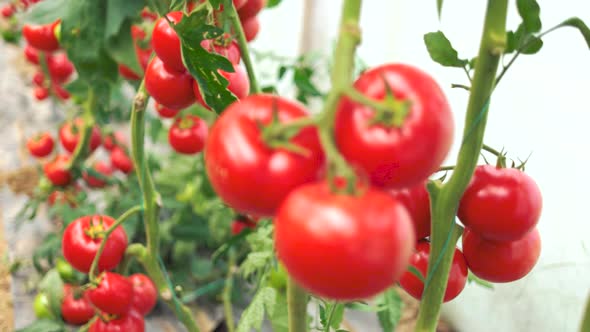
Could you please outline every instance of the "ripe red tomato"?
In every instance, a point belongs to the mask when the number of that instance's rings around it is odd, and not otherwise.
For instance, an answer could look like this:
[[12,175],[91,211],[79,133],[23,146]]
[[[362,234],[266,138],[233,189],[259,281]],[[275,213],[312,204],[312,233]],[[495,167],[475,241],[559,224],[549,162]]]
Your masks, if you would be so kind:
[[150,95],[159,103],[166,107],[174,109],[183,109],[194,103],[196,98],[194,94],[192,85],[194,80],[187,72],[182,73],[171,70],[157,57],[154,57],[148,66],[145,76],[145,86]]
[[126,138],[123,132],[119,131],[118,131],[113,134],[114,133],[107,134],[104,139],[103,146],[107,151],[111,151],[117,146],[125,146],[126,144]]
[[73,186],[68,188],[64,191],[60,190],[55,190],[48,196],[47,201],[49,206],[53,206],[57,202],[60,204],[68,204],[72,208],[77,208],[77,195],[80,189],[74,186]]
[[[101,174],[108,179],[112,175],[113,171],[112,167],[108,164],[102,161],[97,161],[93,167],[94,171]],[[83,172],[83,177],[89,187],[96,188],[101,188],[106,185],[106,181],[92,176],[87,172]]]
[[53,92],[58,98],[62,100],[66,100],[70,98],[70,94],[62,85],[58,83],[52,82],[51,85]]
[[473,273],[480,278],[491,282],[502,283],[515,281],[524,277],[533,269],[540,255],[541,247],[541,241],[539,233],[537,229],[532,230],[521,239],[514,241],[499,242],[499,241],[487,240],[472,230],[466,228],[463,237],[463,252],[469,268]]
[[77,325],[81,325],[85,324],[94,317],[95,313],[91,303],[86,292],[79,288],[76,288],[69,284],[64,284],[64,295],[61,307],[61,313],[63,318],[68,324]]
[[99,284],[91,288],[87,291],[89,299],[96,308],[106,313],[114,315],[124,315],[128,313],[131,307],[133,292],[133,287],[130,281],[122,275],[110,272],[102,272],[98,277]]
[[[466,262],[463,254],[459,249],[455,249],[448,281],[443,300],[445,302],[451,301],[459,295],[463,290],[467,282],[468,270]],[[410,259],[410,265],[416,268],[421,273],[424,278],[427,278],[427,274],[431,243],[427,241],[419,241],[415,252]],[[399,282],[401,287],[412,296],[419,300],[422,298],[424,282],[421,280],[410,271],[406,271],[402,276]]]
[[200,45],[206,50],[213,53],[216,53],[228,59],[232,64],[236,65],[240,63],[241,57],[241,52],[238,43],[229,34],[225,34],[224,36],[218,39],[212,40],[203,40]]
[[[181,48],[181,42],[176,32],[169,24],[166,18],[162,17],[156,21],[152,35],[152,45],[155,52],[162,62],[171,69],[180,72],[187,71],[182,61]],[[176,24],[182,20],[183,15],[181,11],[174,11],[176,12],[171,12],[166,15],[168,19]]]
[[255,16],[262,11],[262,9],[266,6],[267,0],[249,0],[239,9],[238,14],[241,20],[244,20]]
[[253,16],[253,17],[242,19],[241,22],[244,32],[247,41],[250,42],[254,40],[257,36],[260,30],[260,22],[257,16]]
[[[72,121],[68,121],[62,125],[59,131],[59,138],[62,145],[67,152],[73,153],[75,150],[80,140],[84,124],[82,118],[77,118]],[[90,142],[90,153],[100,146],[102,140],[99,128],[96,126],[94,126],[91,133]]]
[[47,88],[43,87],[36,87],[35,89],[34,87],[33,94],[34,96],[38,101],[42,101],[46,99],[49,95],[49,91]]
[[65,186],[72,181],[72,174],[66,169],[69,163],[70,157],[66,155],[57,155],[56,158],[44,165],[43,169],[44,169],[45,176],[49,179],[52,184],[56,186]]
[[40,158],[48,156],[53,150],[54,146],[54,141],[52,137],[49,132],[44,132],[32,137],[28,140],[26,144],[29,151],[32,156]]
[[[67,226],[64,232],[62,240],[62,249],[64,257],[74,268],[84,273],[88,273],[90,269],[92,262],[97,253],[104,236],[104,232],[116,221],[112,218],[104,215],[93,215],[91,216],[86,216],[76,219]],[[98,262],[98,271],[110,270],[116,267],[123,257],[127,246],[127,235],[122,227],[118,226],[110,235],[107,240],[104,250]]]
[[4,18],[8,18],[12,17],[15,11],[15,8],[13,4],[6,4],[0,9],[1,13]]
[[146,7],[147,8],[142,9],[141,13],[140,14],[143,19],[147,20],[154,21],[158,18],[158,14],[150,11],[150,9]]
[[24,54],[27,61],[32,64],[38,65],[39,63],[39,52],[35,48],[28,44],[27,43],[24,47]]
[[47,61],[48,70],[52,80],[58,83],[63,83],[67,81],[74,71],[74,65],[70,62],[65,53],[61,53],[53,55],[46,57]]
[[406,269],[415,241],[410,217],[402,203],[383,192],[372,188],[359,188],[357,196],[332,193],[329,185],[325,181],[301,186],[291,192],[283,202],[274,221],[275,225],[275,244],[278,257],[292,277],[302,286],[317,295],[336,300],[355,300],[371,297],[393,285]]
[[390,191],[390,194],[404,204],[409,213],[412,218],[413,223],[416,233],[416,239],[419,240],[423,239],[429,236],[431,232],[431,224],[430,201],[429,195],[426,187],[426,183],[421,183],[421,184],[408,188]]
[[131,81],[140,80],[141,78],[141,76],[140,76],[134,72],[128,67],[122,64],[119,64],[118,67],[118,71],[121,76],[126,79]]
[[124,150],[120,147],[114,147],[110,155],[110,160],[112,165],[116,168],[123,172],[123,173],[128,174],[132,171],[134,167],[131,159]]
[[43,72],[39,71],[34,74],[32,81],[35,86],[40,87],[44,87],[45,79]]
[[59,43],[54,33],[54,31],[57,25],[60,24],[60,19],[50,24],[36,26],[25,24],[22,30],[23,35],[29,45],[39,50],[47,52],[51,52],[55,51],[59,49]]
[[99,319],[95,320],[89,327],[89,332],[145,332],[145,322],[143,318],[140,314],[133,311],[131,311],[125,315],[119,317]]
[[453,135],[453,120],[449,105],[441,89],[430,76],[416,68],[400,64],[388,64],[367,71],[361,75],[354,85],[357,90],[372,99],[382,100],[388,95],[384,80],[388,83],[398,101],[405,101],[410,103],[409,113],[400,128],[393,125],[370,124],[376,114],[372,108],[355,103],[345,97],[338,106],[335,135],[338,147],[347,160],[367,172],[373,184],[380,187],[396,189],[416,185],[424,181],[440,167],[451,146]]
[[542,208],[542,198],[540,190],[532,178],[518,169],[500,168],[489,165],[476,167],[474,175],[460,202],[458,216],[463,224],[487,239],[501,241],[513,241],[521,238],[535,227],[539,220]]
[[189,115],[176,119],[170,128],[168,137],[170,144],[175,151],[182,154],[195,154],[200,152],[203,150],[207,138],[208,128],[206,123],[198,117],[193,115]]
[[[235,95],[238,99],[242,99],[248,96],[250,88],[250,84],[248,76],[246,71],[242,67],[238,65],[234,65],[234,72],[232,73],[223,71],[219,71],[222,76],[228,80],[228,84],[227,89]],[[193,84],[194,95],[196,96],[197,102],[209,110],[209,106],[205,102],[204,98],[201,94],[198,82],[194,79]]]
[[180,111],[181,110],[172,109],[165,107],[156,102],[155,105],[156,110],[159,115],[163,118],[174,118]]
[[132,275],[128,278],[132,285],[133,289],[133,294],[132,298],[131,309],[136,311],[140,314],[144,316],[150,313],[156,305],[158,297],[158,292],[155,285],[151,279],[144,274],[137,273]]
[[[307,151],[306,155],[289,151],[283,148],[272,148],[262,140],[260,125],[268,125],[272,120],[274,110],[278,113],[279,121],[283,124],[308,115],[302,105],[276,96],[262,94],[249,96],[231,105],[223,112],[210,131],[205,150],[205,161],[207,173],[213,187],[219,196],[230,206],[240,212],[257,216],[272,216],[280,204],[290,191],[303,184],[317,180],[322,172],[324,158],[315,127],[306,127],[289,141]],[[251,194],[255,187],[257,195]]]

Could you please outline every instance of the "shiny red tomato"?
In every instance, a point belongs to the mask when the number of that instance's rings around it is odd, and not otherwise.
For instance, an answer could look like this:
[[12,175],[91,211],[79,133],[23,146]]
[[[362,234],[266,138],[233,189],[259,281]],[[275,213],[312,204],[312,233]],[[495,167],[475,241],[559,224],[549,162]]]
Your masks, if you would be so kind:
[[249,0],[239,9],[238,14],[240,17],[240,19],[244,20],[255,16],[262,11],[262,9],[266,6],[267,0]]
[[147,8],[142,9],[141,13],[140,14],[143,19],[147,20],[154,21],[158,18],[158,14],[151,11],[150,10],[150,9],[146,7]]
[[68,324],[77,325],[81,325],[85,324],[95,316],[95,312],[86,292],[69,284],[64,284],[63,299],[61,306],[61,313],[63,318]]
[[229,34],[225,34],[223,37],[213,40],[202,40],[201,46],[209,52],[216,53],[228,59],[232,64],[236,65],[240,63],[241,57],[241,52],[238,43]]
[[533,229],[537,225],[542,209],[542,198],[540,190],[533,179],[518,169],[500,168],[490,165],[476,167],[474,175],[460,202],[458,216],[462,223],[473,231],[478,233],[483,237],[491,240],[504,241],[512,241],[520,239]]
[[282,204],[275,219],[275,245],[278,257],[292,277],[303,287],[320,296],[337,300],[354,300],[368,298],[392,286],[405,271],[415,243],[414,233],[410,217],[403,204],[384,192],[371,188],[359,188],[357,195],[351,195],[332,193],[327,182],[319,182],[300,186],[289,194]]
[[[70,223],[65,229],[62,240],[62,249],[64,258],[76,269],[84,273],[88,273],[90,269],[92,262],[97,253],[104,236],[104,232],[116,221],[112,218],[104,215],[93,215],[79,218]],[[123,228],[119,225],[110,235],[107,240],[104,250],[98,262],[98,271],[110,270],[116,267],[123,257],[128,243],[127,236]]]
[[[175,30],[171,27],[166,18],[162,17],[156,21],[152,34],[152,45],[155,52],[164,64],[175,71],[182,72],[187,71],[182,61],[181,48],[181,42]],[[171,22],[176,23],[180,22],[183,17],[182,11],[175,11],[167,14],[166,16]]]
[[8,18],[12,17],[15,11],[15,8],[13,4],[6,4],[0,9],[1,13],[4,18]]
[[256,16],[244,19],[241,20],[241,21],[245,36],[247,41],[250,42],[254,40],[257,36],[260,30],[260,22],[257,16]]
[[118,169],[124,173],[128,174],[132,171],[134,167],[133,162],[124,150],[120,147],[114,147],[110,155],[110,159],[112,166]]
[[[242,67],[238,65],[234,65],[234,72],[232,73],[223,71],[219,71],[222,76],[228,80],[228,84],[227,89],[235,95],[239,99],[245,98],[249,93],[250,88],[250,84],[248,76],[246,71]],[[209,110],[209,106],[206,104],[202,95],[197,80],[193,81],[193,86],[194,94],[197,98],[197,102]]]
[[132,298],[131,309],[136,311],[144,316],[150,313],[156,305],[158,297],[158,292],[155,285],[151,279],[144,274],[137,273],[132,275],[128,278],[132,285],[133,289],[133,294]]
[[33,94],[36,100],[41,101],[46,100],[49,95],[49,91],[47,88],[43,87],[37,87],[33,90]]
[[155,105],[156,110],[159,115],[163,118],[174,118],[180,111],[181,110],[172,109],[165,107],[156,102]]
[[[59,138],[62,145],[67,152],[73,153],[75,150],[80,140],[84,124],[82,118],[77,118],[72,121],[69,121],[63,124],[59,131]],[[102,140],[99,128],[95,125],[92,129],[91,134],[89,147],[91,152],[95,151],[100,145]]]
[[[302,105],[280,97],[262,94],[249,96],[229,106],[212,127],[206,144],[205,157],[206,170],[212,185],[219,196],[230,206],[240,212],[257,216],[272,216],[280,204],[290,191],[303,184],[317,180],[322,172],[324,157],[315,128],[307,127],[300,131],[290,142],[305,149],[306,153],[302,154],[282,148],[273,148],[262,140],[260,125],[268,125],[272,120],[274,110],[278,115],[279,122],[286,123],[308,115]],[[251,194],[255,187],[256,195]]]
[[28,44],[27,43],[24,47],[24,54],[27,61],[32,64],[38,65],[39,63],[39,53],[37,49]]
[[409,103],[409,112],[399,128],[393,121],[384,120],[385,124],[371,124],[377,114],[373,109],[344,98],[338,107],[336,119],[336,140],[339,149],[347,160],[367,172],[373,184],[380,187],[396,189],[417,185],[425,180],[440,167],[450,149],[453,137],[453,120],[449,105],[441,89],[430,76],[414,67],[400,64],[388,64],[364,72],[355,83],[354,87],[368,98],[379,100],[386,98],[387,90],[384,80],[389,85],[397,100]]
[[[463,290],[466,284],[468,275],[468,268],[463,254],[459,249],[455,249],[448,281],[443,300],[445,302],[451,301],[459,295]],[[427,278],[427,273],[431,244],[427,241],[419,241],[416,247],[416,250],[410,259],[410,265],[416,268],[424,278]],[[422,298],[424,282],[421,280],[410,271],[406,271],[402,276],[399,282],[401,287],[412,296],[419,300]]]
[[107,317],[102,319],[100,318],[96,320],[91,324],[89,328],[89,332],[145,332],[145,322],[142,316],[138,313],[132,311],[119,317]]
[[49,73],[51,77],[52,81],[59,83],[63,83],[67,81],[74,72],[74,66],[69,60],[65,53],[60,53],[51,56],[47,56],[47,64]]
[[473,273],[480,278],[491,282],[500,283],[510,282],[518,280],[527,275],[534,267],[540,255],[541,247],[541,241],[539,233],[537,229],[532,230],[521,239],[514,241],[498,242],[500,241],[487,240],[475,232],[466,227],[463,237],[463,252],[469,268]]
[[54,141],[50,133],[46,132],[34,136],[29,139],[26,144],[28,150],[32,156],[39,158],[45,157],[49,155],[53,151],[54,145]]
[[421,183],[421,184],[408,188],[390,191],[390,194],[404,204],[411,216],[416,233],[416,239],[419,240],[423,239],[429,236],[431,232],[431,224],[430,201],[429,195],[426,187],[426,183]]
[[49,24],[36,26],[32,25],[24,24],[22,31],[23,35],[29,45],[39,50],[47,52],[51,52],[55,51],[59,49],[59,43],[54,33],[54,31],[57,25],[60,24],[60,20],[58,20],[53,23]]
[[150,95],[159,103],[166,107],[174,109],[183,109],[189,106],[195,102],[196,98],[194,94],[192,85],[194,80],[190,74],[186,72],[182,73],[169,69],[158,57],[154,57],[148,66],[145,76],[145,86]]
[[198,117],[193,115],[186,115],[185,117],[177,118],[169,130],[168,140],[170,144],[175,151],[182,154],[195,154],[201,152],[204,148],[208,132],[208,128],[206,123]]
[[35,86],[40,87],[44,87],[45,83],[45,74],[44,76],[43,72],[39,71],[34,74],[32,81]]
[[52,82],[51,87],[53,92],[58,98],[62,100],[66,100],[70,98],[70,94],[62,85],[58,83]]
[[130,281],[124,276],[116,273],[108,272],[103,272],[98,277],[98,285],[90,288],[87,291],[89,299],[96,308],[106,313],[114,315],[124,315],[128,313],[131,307],[133,295],[133,287]]
[[[106,178],[112,176],[113,171],[112,166],[102,161],[95,162],[93,167],[94,171],[100,174]],[[87,172],[83,172],[83,177],[89,187],[96,188],[101,188],[106,185],[106,181],[92,176]]]
[[67,170],[68,164],[69,166],[70,157],[66,155],[57,155],[56,158],[44,165],[43,169],[46,176],[54,186],[65,186],[69,184],[72,180],[72,175],[69,170]]

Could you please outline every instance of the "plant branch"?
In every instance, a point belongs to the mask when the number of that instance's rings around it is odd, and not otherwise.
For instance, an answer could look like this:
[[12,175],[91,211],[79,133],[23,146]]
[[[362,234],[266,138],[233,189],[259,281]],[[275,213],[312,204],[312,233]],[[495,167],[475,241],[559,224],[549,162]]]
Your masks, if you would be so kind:
[[87,101],[84,107],[84,112],[82,116],[83,122],[83,127],[81,131],[81,136],[78,144],[69,161],[68,170],[70,170],[74,168],[86,158],[88,154],[91,136],[95,121],[93,113],[97,101],[93,90],[89,88],[88,92]]
[[232,6],[228,6],[229,14],[229,19],[230,19],[240,48],[242,60],[243,60],[247,71],[250,84],[250,94],[256,94],[261,92],[260,87],[257,80],[252,60],[249,52],[248,45],[244,31],[239,17],[236,9],[232,2]]
[[287,282],[287,293],[288,315],[288,320],[289,332],[307,332],[307,309],[308,295],[301,287],[297,285],[291,277],[288,277]]

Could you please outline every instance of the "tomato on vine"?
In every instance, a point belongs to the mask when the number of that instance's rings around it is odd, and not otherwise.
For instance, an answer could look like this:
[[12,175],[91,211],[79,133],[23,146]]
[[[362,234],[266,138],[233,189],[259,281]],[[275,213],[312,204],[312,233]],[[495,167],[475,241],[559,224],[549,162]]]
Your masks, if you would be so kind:
[[[59,132],[59,138],[62,145],[67,152],[73,153],[75,150],[80,140],[84,125],[84,120],[81,118],[77,118],[72,121],[68,121],[61,126]],[[89,146],[90,152],[94,152],[93,151],[100,146],[102,140],[100,132],[98,126],[94,126],[91,131],[91,134]]]
[[72,181],[72,175],[68,169],[70,157],[66,155],[58,155],[51,161],[44,165],[43,169],[46,176],[54,186],[65,186]]
[[[102,161],[96,161],[93,166],[94,171],[98,173],[104,177],[108,179],[112,175],[113,171],[112,167],[108,164]],[[82,175],[89,187],[94,188],[101,188],[105,186],[107,182],[103,179],[98,178],[91,175],[88,172],[84,171]]]
[[67,81],[74,72],[74,67],[67,57],[65,53],[60,53],[46,57],[48,70],[52,80],[57,83],[63,83]]
[[156,102],[155,104],[155,108],[158,114],[163,118],[174,118],[180,111],[180,110],[168,108]]
[[[168,67],[178,72],[182,72],[187,71],[182,61],[181,48],[181,42],[175,30],[171,27],[166,18],[162,17],[156,21],[152,34],[152,46],[158,58]],[[180,11],[175,11],[167,14],[166,17],[172,22],[176,24],[182,20],[184,14]]]
[[0,10],[1,13],[4,18],[9,18],[13,16],[15,11],[15,9],[14,4],[7,4],[3,6],[2,7]]
[[247,42],[250,42],[254,40],[257,36],[260,30],[260,23],[259,18],[255,16],[250,18],[242,19],[241,22]]
[[128,174],[132,172],[134,167],[133,162],[123,148],[119,147],[114,147],[111,152],[110,159],[112,166],[124,173]]
[[403,204],[386,193],[370,187],[359,187],[356,194],[351,195],[333,192],[327,182],[319,182],[300,186],[291,192],[281,205],[274,220],[275,228],[275,245],[278,258],[284,265],[290,276],[302,286],[317,295],[336,300],[357,300],[371,297],[392,286],[405,271],[415,243],[414,233],[410,217]]
[[63,293],[64,295],[61,306],[61,313],[64,320],[66,323],[74,325],[81,325],[85,324],[93,318],[95,314],[94,308],[90,302],[87,292],[68,284],[64,284],[64,288]]
[[267,4],[267,0],[247,0],[243,6],[238,10],[238,14],[240,17],[240,19],[244,20],[255,16],[259,14],[266,5]]
[[91,324],[88,331],[92,332],[145,332],[145,322],[143,318],[140,314],[133,311],[131,311],[124,315],[112,317],[107,317],[109,316],[104,317],[101,315]]
[[[90,269],[92,262],[97,253],[104,236],[104,233],[115,221],[112,217],[101,215],[93,215],[79,218],[71,222],[64,230],[62,241],[62,250],[64,258],[77,270],[84,273],[88,273]],[[127,235],[122,227],[118,226],[110,235],[107,240],[103,253],[98,262],[98,271],[111,270],[117,266],[123,257],[128,244]]]
[[124,315],[128,313],[133,299],[133,287],[130,281],[125,277],[119,274],[110,272],[102,272],[97,278],[98,285],[92,287],[87,290],[88,297],[94,306],[103,312],[114,315]]
[[429,236],[431,232],[431,223],[430,198],[426,186],[426,182],[424,182],[412,187],[396,190],[391,190],[390,194],[404,204],[412,219],[416,234],[416,239],[419,240],[423,239]]
[[542,206],[542,198],[540,190],[534,180],[525,173],[517,169],[509,168],[500,168],[489,165],[477,167],[470,184],[464,193],[459,205],[458,216],[462,223],[471,230],[490,240],[505,241],[513,241],[522,238],[536,226],[540,217]]
[[56,28],[60,23],[60,19],[50,24],[36,26],[32,25],[25,24],[23,27],[22,32],[28,44],[37,49],[43,51],[47,52],[51,52],[55,51],[59,49],[59,43],[56,37],[54,32]]
[[26,60],[30,63],[35,65],[39,65],[39,51],[30,45],[26,44],[23,51]]
[[[238,65],[234,65],[234,72],[219,71],[224,78],[228,80],[228,84],[227,89],[235,95],[238,99],[242,99],[248,96],[250,88],[250,83],[248,78],[247,73],[242,67]],[[204,100],[199,87],[198,82],[194,79],[193,84],[194,95],[196,96],[198,103],[207,108],[209,107]]]
[[48,98],[49,96],[49,91],[47,88],[43,87],[37,87],[33,90],[33,94],[36,100],[41,101],[42,101]]
[[47,157],[53,150],[55,144],[53,139],[50,133],[46,132],[34,136],[29,139],[26,144],[28,150],[31,155],[35,157],[40,158]]
[[158,57],[154,57],[147,68],[145,76],[145,86],[148,92],[157,102],[166,107],[174,109],[183,109],[189,106],[195,102],[196,98],[193,92],[193,77],[187,72],[178,72],[169,68]]
[[386,104],[388,108],[377,111],[371,107],[359,104],[347,98],[343,98],[338,108],[335,123],[336,129],[335,133],[337,146],[346,159],[366,172],[374,185],[385,188],[398,189],[419,184],[424,181],[439,168],[450,149],[453,137],[454,126],[451,110],[441,89],[429,75],[414,67],[401,64],[387,64],[364,72],[353,85],[357,91],[374,101],[380,101]]
[[[306,127],[290,138],[272,132],[273,117],[281,123],[287,123],[308,116],[307,112],[301,105],[280,97],[262,94],[249,96],[229,106],[222,114],[211,128],[205,149],[205,160],[206,170],[212,185],[218,195],[230,206],[240,212],[257,216],[272,216],[289,192],[301,185],[318,179],[323,169],[324,157],[318,138],[316,128]],[[251,194],[254,187],[257,195]]]
[[217,39],[209,40],[203,40],[200,45],[207,51],[216,53],[228,59],[232,64],[236,65],[240,63],[241,57],[241,52],[238,44],[229,34],[225,34]]
[[182,154],[195,154],[201,152],[204,148],[208,132],[208,128],[206,123],[198,117],[193,115],[188,115],[183,117],[177,118],[169,130],[168,140],[170,144],[175,151]]
[[133,293],[131,306],[131,310],[134,310],[140,314],[145,316],[151,312],[155,306],[157,302],[158,296],[158,292],[155,285],[151,279],[144,274],[138,273],[128,276],[128,279],[132,285],[133,289]]

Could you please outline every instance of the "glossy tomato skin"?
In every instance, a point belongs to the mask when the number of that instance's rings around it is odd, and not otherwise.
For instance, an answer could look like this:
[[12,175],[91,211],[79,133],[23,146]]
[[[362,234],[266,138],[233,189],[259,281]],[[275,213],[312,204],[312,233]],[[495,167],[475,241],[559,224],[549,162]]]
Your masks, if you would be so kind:
[[[59,131],[59,135],[60,141],[65,150],[71,153],[74,152],[79,142],[81,137],[81,133],[83,129],[83,121],[81,118],[77,118],[72,121],[67,122],[61,127]],[[100,145],[102,140],[99,128],[95,125],[92,129],[89,146],[92,153]]]
[[401,202],[405,206],[409,213],[413,222],[417,240],[420,240],[430,236],[431,230],[431,223],[430,200],[428,192],[426,188],[426,182],[424,182],[415,186],[397,190],[391,190],[390,194]]
[[250,42],[254,40],[257,36],[260,30],[260,22],[257,16],[256,16],[244,19],[241,21],[245,36],[247,41]]
[[[179,72],[184,72],[186,69],[182,61],[181,48],[181,42],[176,32],[169,24],[166,18],[162,17],[156,21],[152,35],[152,45],[155,52],[162,62],[172,69]],[[174,12],[171,12],[166,15],[169,20],[175,23],[181,22],[183,15],[179,10]]]
[[136,311],[141,315],[145,316],[151,312],[155,306],[157,302],[158,296],[158,292],[155,285],[151,279],[144,274],[138,273],[130,276],[128,278],[131,283],[133,288],[133,292],[131,308]]
[[1,13],[4,18],[8,18],[12,17],[15,11],[14,5],[12,4],[6,4],[8,5],[4,5],[0,10]]
[[467,228],[463,234],[463,252],[469,268],[473,273],[480,278],[491,282],[500,283],[512,282],[520,279],[527,275],[534,267],[540,255],[541,247],[541,241],[539,233],[537,229],[532,230],[521,239],[514,241],[507,241],[501,242],[497,241],[487,240],[475,232]]
[[105,319],[105,321],[98,319],[90,325],[89,332],[145,332],[145,322],[143,318],[140,314],[132,311],[124,315],[116,318],[110,319]]
[[54,33],[54,28],[61,22],[58,20],[53,23],[49,24],[36,26],[32,25],[25,24],[23,27],[22,32],[28,44],[37,49],[43,51],[47,52],[51,52],[55,51],[59,49],[59,43]]
[[500,168],[490,165],[476,167],[474,175],[460,202],[458,216],[462,223],[485,238],[498,241],[512,241],[520,239],[533,229],[537,225],[542,209],[542,198],[540,190],[533,179],[518,169]]
[[145,76],[145,84],[147,90],[156,101],[166,107],[174,109],[183,109],[193,104],[196,98],[194,94],[192,85],[194,80],[187,72],[182,73],[169,69],[158,57],[154,57],[147,68]]
[[165,118],[174,118],[180,111],[181,110],[172,109],[165,107],[162,105],[156,102],[155,105],[156,110],[160,117]]
[[131,306],[133,295],[133,287],[130,281],[122,275],[110,272],[103,272],[98,276],[99,282],[98,286],[88,289],[88,296],[93,305],[98,309],[106,313],[114,315],[123,315],[127,314]]
[[95,313],[94,309],[91,304],[87,294],[84,290],[79,298],[75,298],[75,290],[73,286],[65,283],[64,288],[64,297],[61,306],[61,311],[63,319],[69,324],[76,325],[81,325],[85,324],[94,317]]
[[59,83],[63,83],[67,81],[74,72],[74,66],[69,60],[65,53],[60,53],[47,57],[47,64],[49,73],[53,81]]
[[39,71],[34,74],[33,79],[32,81],[35,86],[40,87],[44,87],[45,79],[43,72]]
[[[93,169],[98,173],[101,174],[105,177],[108,178],[112,175],[113,171],[112,166],[102,161],[98,161],[93,165]],[[106,185],[106,181],[92,176],[86,172],[83,172],[83,177],[89,187],[94,188],[102,188]]]
[[[232,73],[230,72],[220,71],[221,75],[228,80],[228,84],[227,89],[235,95],[238,99],[242,99],[248,96],[250,88],[250,84],[248,76],[246,71],[242,67],[238,65],[234,65],[234,72]],[[199,88],[198,82],[195,79],[193,82],[193,91],[198,103],[208,109],[210,108],[205,102]]]
[[67,169],[70,160],[69,156],[65,155],[58,155],[56,158],[44,165],[43,169],[46,176],[54,186],[65,186],[69,184],[72,180],[72,175]]
[[38,65],[39,63],[39,51],[30,45],[28,44],[24,46],[24,54],[27,61],[32,64]]
[[216,53],[228,59],[232,64],[236,65],[240,63],[241,59],[241,52],[238,44],[230,35],[225,35],[223,38],[223,44],[217,40],[202,40],[201,46],[206,50],[213,53]]
[[121,76],[126,79],[131,81],[140,80],[141,78],[141,76],[132,71],[130,68],[122,64],[119,64],[118,67],[118,71]]
[[[318,179],[323,169],[324,157],[315,128],[310,127],[305,128],[289,141],[309,151],[306,156],[280,148],[274,149],[263,142],[259,125],[271,123],[273,110],[277,111],[279,122],[285,123],[308,115],[301,105],[279,97],[261,94],[249,96],[229,106],[218,119],[210,131],[205,150],[205,158],[206,170],[212,185],[219,196],[230,206],[240,212],[257,216],[272,216],[289,192],[301,185]],[[255,187],[256,195],[251,194]]]
[[441,89],[430,76],[414,67],[401,64],[388,64],[369,70],[362,74],[353,87],[371,99],[380,100],[385,98],[387,89],[384,80],[388,83],[397,99],[410,102],[410,110],[401,128],[382,125],[369,125],[375,114],[374,110],[369,107],[355,103],[344,97],[339,105],[336,117],[336,140],[338,148],[347,160],[366,172],[375,186],[393,189],[398,189],[415,185],[424,181],[440,167],[451,147],[454,127],[450,107]]
[[373,188],[360,188],[357,196],[332,193],[328,182],[319,182],[301,186],[290,193],[282,204],[275,219],[275,245],[278,257],[294,280],[314,294],[331,299],[347,301],[369,298],[392,286],[406,269],[415,242],[414,233],[409,215],[404,206],[389,195]]
[[[64,258],[77,270],[84,273],[88,273],[90,269],[92,262],[97,253],[103,238],[101,231],[107,230],[116,220],[108,216],[100,215],[93,215],[79,218],[75,220],[67,226],[64,232],[62,240],[62,249]],[[119,225],[110,235],[107,240],[103,253],[100,258],[98,264],[98,271],[103,271],[110,270],[116,267],[123,257],[128,243],[127,236],[123,228]]]
[[249,0],[239,9],[238,14],[240,18],[240,19],[244,20],[255,16],[262,11],[262,9],[266,6],[267,0]]
[[40,134],[29,139],[26,144],[28,150],[31,155],[38,158],[47,157],[53,151],[54,145],[54,140],[48,131]]
[[208,132],[208,128],[206,123],[198,117],[193,115],[189,115],[176,119],[169,131],[169,143],[176,152],[183,154],[195,154],[201,152],[204,148]]
[[43,87],[37,87],[33,90],[33,94],[36,100],[41,101],[42,101],[48,98],[49,94],[49,90],[47,88]]
[[132,171],[134,167],[133,162],[124,150],[120,147],[114,147],[110,155],[110,159],[112,166],[116,168],[126,174],[128,174]]
[[[458,296],[463,290],[466,284],[468,275],[468,268],[463,254],[459,249],[455,249],[448,281],[443,300],[445,302],[449,302]],[[416,268],[422,275],[425,279],[427,275],[431,244],[427,241],[419,241],[417,245],[414,253],[410,259],[410,265]],[[410,271],[406,271],[402,276],[399,282],[401,287],[413,297],[420,300],[423,294],[424,283]]]

